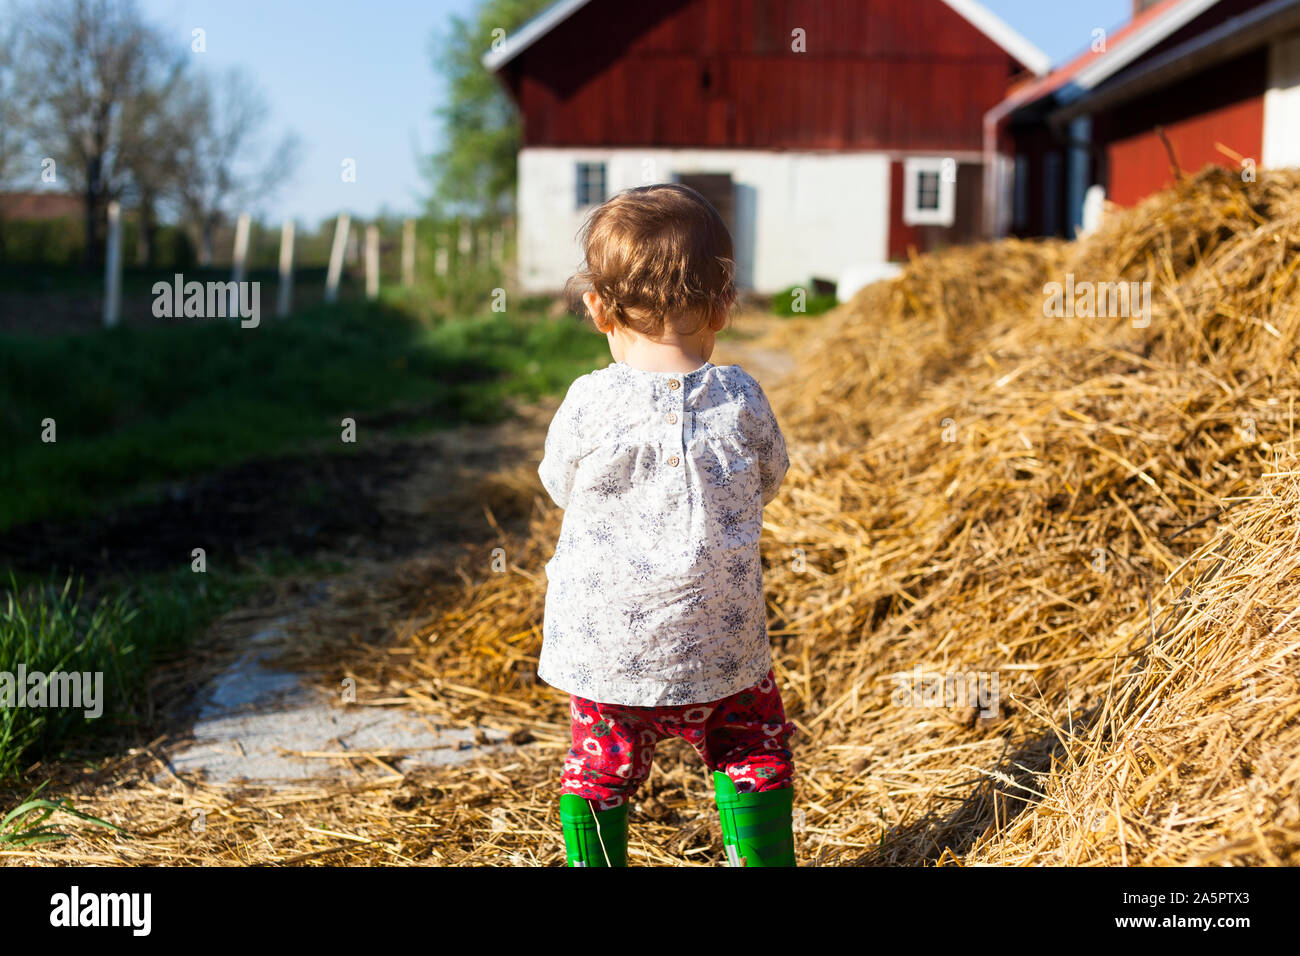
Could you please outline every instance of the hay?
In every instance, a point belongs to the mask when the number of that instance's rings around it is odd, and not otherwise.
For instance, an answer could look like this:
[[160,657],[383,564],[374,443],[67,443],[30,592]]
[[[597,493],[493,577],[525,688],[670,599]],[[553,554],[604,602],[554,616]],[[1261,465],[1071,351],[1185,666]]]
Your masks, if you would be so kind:
[[[792,468],[782,495],[766,514],[766,573],[777,669],[791,716],[804,733],[798,743],[805,862],[1194,862],[1210,858],[1245,863],[1295,860],[1295,770],[1278,720],[1300,701],[1294,685],[1246,700],[1252,669],[1227,624],[1202,623],[1218,665],[1213,683],[1166,681],[1175,652],[1163,639],[1197,632],[1169,620],[1203,549],[1251,521],[1275,522],[1276,541],[1294,541],[1276,492],[1259,489],[1261,476],[1291,455],[1296,366],[1295,252],[1300,243],[1296,176],[1266,176],[1251,184],[1212,169],[1132,211],[1113,215],[1102,231],[1082,243],[1012,241],[953,250],[913,261],[900,279],[868,288],[844,309],[787,337],[801,352],[802,372],[770,391],[792,445]],[[429,629],[445,643],[429,662],[505,693],[520,693],[506,662],[536,653],[543,585],[538,573],[558,530],[558,515],[544,507],[519,561],[531,578],[481,582],[465,594],[465,604]],[[1050,319],[1043,316],[1044,285],[1071,273],[1078,282],[1153,281],[1152,314],[1145,328],[1125,318]],[[1153,713],[1204,712],[1202,693],[1235,680],[1238,699],[1220,702],[1222,739],[1200,757],[1194,787],[1167,767],[1184,742],[1139,743]],[[945,675],[998,675],[1000,706],[923,708],[895,705],[896,677],[919,667]],[[1250,742],[1271,760],[1256,759],[1255,790],[1290,809],[1258,822],[1257,841],[1246,846],[1237,830],[1256,814],[1233,768]],[[1125,777],[1114,793],[1089,780],[1104,768]],[[1059,832],[1062,818],[1086,817],[1087,835]],[[1248,512],[1220,514],[1247,495],[1258,496]],[[699,773],[672,756],[668,776]],[[1145,648],[1153,622],[1163,641]],[[1115,757],[1137,748],[1126,771]]]
[[[1246,184],[1217,170],[1112,219],[1101,233],[1078,245],[1044,244],[1035,258],[1019,243],[957,251],[915,262],[899,282],[866,290],[824,342],[816,376],[781,393],[788,430],[824,436],[817,445],[802,444],[788,490],[770,511],[774,629],[790,634],[791,689],[823,740],[857,775],[838,789],[844,805],[868,804],[850,816],[882,840],[869,859],[890,862],[972,858],[1022,862],[1135,862],[1157,853],[1163,863],[1202,860],[1227,823],[1209,824],[1206,814],[1238,820],[1252,816],[1228,768],[1241,748],[1300,699],[1293,685],[1277,704],[1250,703],[1251,720],[1235,720],[1201,768],[1202,798],[1182,797],[1181,811],[1200,823],[1164,843],[1139,823],[1157,809],[1141,786],[1157,772],[1149,754],[1127,776],[1123,795],[1072,788],[1068,778],[1112,763],[1130,728],[1116,713],[1116,682],[1133,667],[1162,673],[1168,663],[1141,649],[1154,617],[1177,602],[1191,556],[1217,533],[1219,512],[1256,490],[1261,474],[1293,452],[1296,330],[1297,177],[1288,175]],[[1150,325],[1140,330],[1124,319],[1044,319],[1042,286],[1067,274],[1095,282],[1158,276]],[[891,706],[887,678],[919,665],[938,673],[996,672],[1004,705],[997,719],[974,721],[969,709],[930,711]],[[1276,798],[1289,792],[1291,811],[1261,822],[1259,843],[1224,852],[1231,863],[1294,859],[1296,777],[1280,775],[1254,784]],[[1047,794],[1088,819],[1090,838],[1058,846],[1044,835]],[[1199,709],[1167,683],[1141,711]],[[1252,664],[1228,655],[1239,696]],[[787,557],[800,548],[809,570],[796,574]],[[1276,755],[1292,752],[1265,733],[1261,744]],[[1286,520],[1273,501],[1271,519]]]
[[[800,864],[1294,864],[1300,861],[1300,691],[1295,674],[1300,641],[1300,461],[1294,436],[1300,174],[1262,174],[1256,184],[1210,169],[1132,210],[1113,213],[1100,232],[1078,243],[1003,241],[913,259],[899,279],[869,287],[830,316],[789,323],[776,341],[797,352],[800,371],[767,387],[789,440],[792,466],[781,496],[765,513],[764,562],[776,672],[795,726]],[[327,681],[354,676],[361,700],[402,700],[435,722],[513,731],[520,749],[466,766],[410,775],[358,760],[357,783],[279,795],[179,781],[165,796],[80,785],[77,805],[138,829],[163,828],[142,843],[91,833],[57,852],[76,862],[563,864],[556,796],[567,736],[566,697],[534,680],[548,560],[561,519],[524,465],[493,492],[502,502],[534,498],[529,532],[500,539],[509,568],[493,574],[487,547],[450,573],[438,561],[357,585],[356,607],[389,606],[396,642],[357,637],[357,626],[319,627],[310,646],[319,659],[331,646],[345,661]],[[633,815],[632,864],[717,865],[722,858],[708,780],[690,748],[666,741]],[[1045,282],[1153,282],[1151,321],[1044,317]],[[946,693],[997,677],[997,703],[897,696],[917,670],[947,677]],[[207,801],[207,841],[184,834],[182,808]],[[59,863],[53,850],[18,855]]]

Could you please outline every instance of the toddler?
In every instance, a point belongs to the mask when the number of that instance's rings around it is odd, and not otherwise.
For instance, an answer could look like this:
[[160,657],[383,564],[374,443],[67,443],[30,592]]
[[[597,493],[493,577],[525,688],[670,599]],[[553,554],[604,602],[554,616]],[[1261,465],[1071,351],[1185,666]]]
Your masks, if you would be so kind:
[[570,280],[570,288],[586,287],[582,299],[597,330],[606,334],[614,363],[574,380],[549,429],[539,473],[547,492],[566,513],[554,554],[546,566],[548,585],[538,676],[571,696],[572,745],[561,775],[560,810],[569,866],[626,866],[628,802],[650,773],[655,745],[668,735],[687,739],[712,773],[729,864],[793,867],[791,735],[772,670],[759,549],[763,507],[775,497],[789,466],[785,442],[762,388],[742,367],[708,362],[735,298],[732,240],[717,211],[695,190],[669,183],[626,190],[596,209],[584,227],[585,268]]

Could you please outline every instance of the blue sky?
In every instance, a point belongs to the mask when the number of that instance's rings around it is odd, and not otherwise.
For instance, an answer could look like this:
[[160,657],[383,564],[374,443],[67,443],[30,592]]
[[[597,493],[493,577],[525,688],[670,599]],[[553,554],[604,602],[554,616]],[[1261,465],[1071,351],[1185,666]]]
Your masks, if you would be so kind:
[[[431,41],[455,13],[470,14],[474,0],[141,0],[141,10],[187,50],[195,27],[206,30],[207,53],[197,54],[203,67],[219,71],[235,65],[246,71],[265,93],[272,112],[268,135],[292,127],[304,145],[296,175],[262,211],[273,219],[290,215],[311,224],[344,208],[364,217],[386,209],[395,213],[419,210],[427,186],[419,171],[419,158],[435,147],[438,133],[434,110],[444,92],[432,66]],[[1127,21],[1131,0],[983,0],[990,8],[1058,63],[1088,47],[1094,27],[1111,30]],[[356,159],[357,182],[342,182],[339,166],[345,157]]]
[[[419,210],[427,186],[419,170],[419,158],[434,149],[437,126],[433,111],[445,92],[432,65],[431,41],[455,13],[468,13],[474,0],[168,0],[137,0],[143,13],[188,50],[194,27],[206,30],[206,53],[193,54],[207,70],[243,69],[261,88],[271,109],[267,140],[292,127],[303,145],[295,174],[265,211],[273,218],[289,216],[310,224],[344,209],[365,217],[386,209],[395,213]],[[356,160],[356,182],[342,182],[341,164],[346,157]]]

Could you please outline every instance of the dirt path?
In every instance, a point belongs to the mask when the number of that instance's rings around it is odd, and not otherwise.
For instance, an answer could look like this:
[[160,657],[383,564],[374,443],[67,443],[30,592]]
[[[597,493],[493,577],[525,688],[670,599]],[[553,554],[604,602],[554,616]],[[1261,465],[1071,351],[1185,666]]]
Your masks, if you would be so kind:
[[764,315],[742,315],[735,322],[735,337],[729,337],[718,342],[711,360],[716,364],[739,364],[758,379],[765,388],[769,388],[779,380],[795,370],[795,362],[789,351],[773,344],[773,338],[792,325],[791,320]]
[[[320,659],[318,668],[304,667],[300,641],[329,621],[332,632],[353,628],[371,642],[392,642],[393,609],[383,602],[392,579],[415,562],[450,576],[458,560],[507,529],[517,530],[533,506],[519,473],[535,472],[554,401],[519,407],[516,416],[499,425],[462,428],[386,444],[358,462],[341,489],[352,493],[351,512],[376,518],[367,534],[350,534],[315,552],[314,557],[344,561],[351,570],[334,578],[297,584],[268,608],[246,609],[225,618],[220,638],[206,649],[218,653],[220,671],[202,680],[202,691],[176,714],[188,726],[174,729],[160,752],[168,774],[197,775],[212,783],[248,782],[278,787],[346,777],[355,762],[351,757],[333,759],[325,754],[366,753],[404,771],[464,761],[505,744],[508,733],[495,728],[438,726],[395,707],[347,707],[347,687],[324,684],[333,661]],[[375,597],[375,605],[357,604],[358,593]],[[295,663],[291,671],[275,664],[288,657]]]

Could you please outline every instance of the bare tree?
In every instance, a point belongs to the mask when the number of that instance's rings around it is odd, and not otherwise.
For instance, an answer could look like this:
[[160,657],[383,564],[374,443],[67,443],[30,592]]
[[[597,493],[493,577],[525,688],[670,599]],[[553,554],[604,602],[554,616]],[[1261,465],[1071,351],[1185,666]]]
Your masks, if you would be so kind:
[[151,266],[155,264],[157,252],[156,240],[160,205],[178,205],[183,171],[182,153],[187,140],[187,118],[182,111],[185,99],[181,92],[189,81],[185,73],[183,59],[178,59],[159,81],[140,91],[123,105],[118,163],[126,175],[123,191],[125,198],[136,207],[139,217],[137,260]]
[[0,32],[0,189],[7,187],[14,175],[16,166],[25,148],[23,124],[24,110],[16,84],[14,54],[16,27]]
[[[14,53],[18,28],[11,27],[0,31],[0,191],[6,190],[20,180],[20,171],[31,158],[26,120],[31,106],[18,85]],[[0,206],[0,259],[5,254],[4,208]]]
[[88,265],[103,261],[101,225],[108,200],[120,194],[125,171],[120,162],[122,110],[149,88],[163,59],[164,44],[157,32],[142,20],[132,0],[44,0],[27,8],[24,18],[27,28],[21,62],[22,86],[36,95],[37,104],[32,117],[33,140],[57,160],[59,168],[83,196],[85,223],[85,260]]
[[252,204],[265,202],[292,174],[299,155],[299,142],[294,132],[285,133],[273,147],[266,147],[260,135],[270,113],[262,94],[241,74],[233,69],[214,80],[204,78],[184,86],[182,112],[186,121],[186,141],[178,154],[180,203],[197,241],[200,265],[210,265],[213,257],[213,237],[218,226]]

